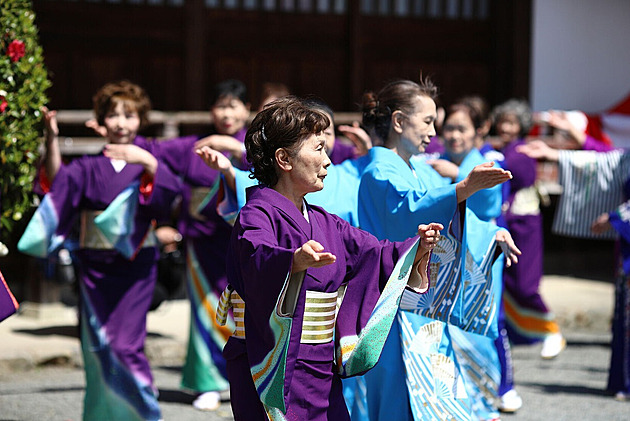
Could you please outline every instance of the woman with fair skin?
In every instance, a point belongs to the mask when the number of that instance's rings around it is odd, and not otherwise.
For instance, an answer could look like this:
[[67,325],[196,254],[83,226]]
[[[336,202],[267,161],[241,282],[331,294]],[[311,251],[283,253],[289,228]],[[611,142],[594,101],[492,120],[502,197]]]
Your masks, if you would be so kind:
[[507,228],[523,250],[522,264],[517,267],[509,268],[504,272],[504,302],[508,334],[512,344],[530,344],[542,341],[541,357],[545,359],[554,358],[567,346],[552,312],[548,309],[539,292],[539,287],[543,272],[543,230],[539,196],[535,185],[537,177],[537,164],[535,160],[519,152],[517,148],[525,143],[524,138],[530,129],[532,118],[528,104],[524,101],[512,99],[496,107],[493,111],[494,122],[496,134],[502,145],[499,150],[505,156],[504,167],[512,172],[513,178],[510,183],[509,191],[504,199],[505,204],[503,214]]
[[[446,150],[441,159],[435,160],[430,162],[433,168],[443,176],[449,178],[454,182],[458,182],[466,176],[474,166],[487,161],[476,147],[484,137],[487,131],[488,116],[475,97],[465,97],[446,108],[446,116],[442,130],[443,142]],[[500,368],[500,382],[494,392],[497,396],[488,396],[488,404],[499,396],[498,409],[505,412],[514,412],[522,406],[522,400],[513,387],[513,368],[509,341],[505,329],[505,322],[502,308],[497,308],[500,314],[498,321],[498,337],[493,344],[485,340],[478,339],[478,348],[486,351],[485,357],[490,361],[480,365],[487,368],[486,372],[490,373],[489,366],[496,366]],[[481,220],[494,222],[499,220],[501,213],[503,184],[477,192],[467,200],[467,205]],[[503,268],[500,259],[493,266],[493,277],[502,280]],[[490,414],[486,414],[484,418],[491,418]],[[472,237],[468,241],[475,241]]]
[[[464,179],[455,184],[446,185],[429,165],[412,157],[424,151],[435,135],[436,105],[434,100],[435,88],[429,80],[419,83],[402,80],[388,84],[377,93],[366,93],[363,102],[363,125],[383,146],[372,147],[368,155],[371,160],[362,176],[359,191],[359,225],[380,239],[399,240],[409,235],[408,222],[422,223],[432,219],[448,227],[452,220],[457,224],[461,216],[454,217],[458,206],[479,190],[495,186],[508,180],[511,176],[509,172],[486,163],[474,167]],[[442,322],[433,321],[414,312],[400,310],[379,364],[365,376],[367,387],[367,414],[362,414],[370,420],[385,419],[409,420],[416,419],[441,419],[445,413],[456,414],[464,418],[470,416],[468,404],[457,396],[457,369],[447,384],[448,393],[444,394],[422,380],[413,377],[413,373],[421,373],[436,381],[439,370],[431,369],[431,356],[422,352],[411,351],[409,344],[414,342],[414,336],[427,329],[440,329],[435,344],[424,350],[457,367],[455,357],[449,345],[449,333]],[[508,232],[488,226],[489,244],[498,241],[507,245],[506,264],[516,263],[519,252]],[[407,390],[407,384],[417,384],[418,380],[424,386]],[[433,401],[436,405],[425,405]]]
[[[348,420],[349,416],[342,394],[340,376],[355,375],[370,369],[376,362],[384,339],[382,329],[388,330],[400,296],[406,285],[418,294],[428,287],[426,264],[444,226],[437,223],[422,225],[412,230],[419,235],[398,243],[381,241],[306,201],[305,195],[323,189],[330,161],[326,153],[323,131],[329,124],[326,116],[308,107],[299,99],[288,97],[272,102],[253,120],[245,141],[253,175],[261,184],[248,189],[248,201],[241,210],[233,230],[228,257],[228,277],[231,284],[221,302],[231,301],[244,315],[244,327],[236,331],[224,348],[231,388],[231,401],[235,420],[287,419],[292,420]],[[370,329],[376,324],[380,326],[375,332]]]
[[[145,92],[136,85],[124,81],[106,84],[94,97],[94,109],[99,124],[106,128],[107,144],[102,154],[78,158],[58,169],[49,193],[45,196],[38,212],[54,216],[44,232],[37,224],[43,219],[34,217],[20,242],[19,249],[28,253],[48,247],[50,253],[67,234],[80,216],[81,240],[76,254],[79,260],[80,312],[80,333],[86,379],[83,418],[87,420],[160,420],[161,416],[149,364],[144,353],[144,342],[146,335],[146,316],[151,302],[156,279],[157,247],[150,228],[155,217],[162,218],[180,187],[177,178],[151,155],[152,144],[136,134],[145,121],[150,104]],[[129,192],[134,204],[139,203],[133,219],[131,235],[112,240],[97,219],[118,198],[123,198]],[[40,245],[34,248],[30,239],[31,225],[35,231],[52,233],[52,239],[39,237]],[[54,111],[45,117],[50,131],[56,124]]]

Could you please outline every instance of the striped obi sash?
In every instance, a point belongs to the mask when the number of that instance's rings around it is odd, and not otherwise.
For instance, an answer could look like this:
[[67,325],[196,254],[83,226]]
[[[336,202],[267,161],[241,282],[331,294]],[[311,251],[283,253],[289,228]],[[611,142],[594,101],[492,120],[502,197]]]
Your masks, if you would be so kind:
[[[116,248],[116,245],[111,242],[98,227],[95,222],[95,218],[104,211],[98,210],[85,210],[81,212],[80,219],[80,248],[103,250],[111,250]],[[153,247],[157,245],[157,241],[154,234],[154,229],[152,225],[141,247]]]
[[301,337],[300,343],[309,344],[318,344],[327,343],[333,340],[336,319],[338,308],[338,300],[339,296],[338,291],[332,292],[323,292],[307,290]]
[[[301,343],[310,344],[318,344],[327,343],[333,340],[337,313],[345,291],[345,287],[338,291],[332,292],[306,291],[306,301],[302,328]],[[232,307],[236,328],[232,335],[236,338],[245,339],[244,319],[245,305],[244,301],[229,284],[222,294],[217,308],[216,317],[217,323],[223,326],[227,322],[228,312]]]

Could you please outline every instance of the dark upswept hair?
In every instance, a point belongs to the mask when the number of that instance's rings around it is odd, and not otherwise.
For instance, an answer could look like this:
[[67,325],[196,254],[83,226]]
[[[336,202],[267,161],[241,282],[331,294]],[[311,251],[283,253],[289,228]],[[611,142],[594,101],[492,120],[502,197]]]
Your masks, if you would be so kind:
[[283,148],[291,155],[295,154],[303,141],[309,136],[324,131],[329,125],[328,117],[322,113],[306,105],[304,101],[294,96],[288,96],[276,100],[266,105],[264,109],[256,115],[249,128],[244,141],[247,153],[247,159],[251,166],[251,172],[250,177],[255,178],[261,183],[272,187],[278,182],[275,155],[276,150]]
[[398,110],[411,115],[414,111],[415,99],[419,96],[425,96],[435,100],[437,96],[437,88],[428,77],[420,77],[420,84],[409,80],[398,80],[391,82],[386,85],[376,94],[373,92],[367,92],[363,95],[362,108],[363,115],[362,120],[363,124],[368,131],[372,131],[384,144],[387,140],[391,126],[391,117],[394,112]]
[[228,79],[223,81],[222,81],[213,86],[209,96],[209,108],[211,108],[221,99],[228,97],[232,97],[240,100],[244,105],[249,103],[246,85],[242,81],[235,79]]
[[136,111],[140,119],[140,127],[145,127],[148,123],[148,113],[151,108],[151,103],[149,97],[144,89],[138,85],[126,80],[109,82],[99,89],[93,97],[93,108],[97,121],[100,125],[104,125],[104,120],[107,113],[114,109],[119,102],[123,102],[126,110]]
[[444,121],[452,114],[458,111],[463,111],[469,116],[475,129],[483,127],[484,123],[488,121],[490,117],[488,104],[481,96],[466,96],[458,99],[446,109],[446,113]]
[[527,101],[523,99],[517,99],[513,98],[508,100],[503,103],[496,106],[492,112],[492,116],[494,124],[504,115],[509,114],[515,115],[519,121],[520,127],[519,137],[525,137],[529,132],[532,125],[532,111]]

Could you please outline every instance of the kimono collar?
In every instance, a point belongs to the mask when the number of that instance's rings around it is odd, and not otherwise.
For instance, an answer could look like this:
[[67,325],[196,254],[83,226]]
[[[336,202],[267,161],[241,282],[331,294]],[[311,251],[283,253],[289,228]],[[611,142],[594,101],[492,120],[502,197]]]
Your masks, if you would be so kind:
[[[246,192],[247,196],[247,201],[259,200],[268,203],[292,219],[300,229],[309,239],[312,238],[312,227],[303,214],[301,210],[297,208],[293,202],[286,197],[269,187],[262,185],[258,185],[247,188]],[[309,210],[310,208],[306,202],[304,202],[305,210]]]
[[391,150],[381,146],[377,146],[370,149],[370,155],[374,161],[379,160],[379,166],[381,162],[386,162],[397,168],[400,172],[406,172],[410,177],[416,178],[412,169],[408,163],[401,157],[395,152]]

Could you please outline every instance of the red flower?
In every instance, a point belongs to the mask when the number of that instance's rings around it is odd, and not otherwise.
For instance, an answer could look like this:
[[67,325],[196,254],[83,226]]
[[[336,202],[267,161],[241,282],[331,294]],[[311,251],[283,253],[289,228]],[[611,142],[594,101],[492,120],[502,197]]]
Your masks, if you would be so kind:
[[16,62],[25,55],[25,47],[24,42],[18,40],[14,40],[9,44],[7,53],[11,60],[11,61]]
[[4,113],[4,112],[8,106],[8,102],[6,100],[3,96],[0,96],[0,113]]

